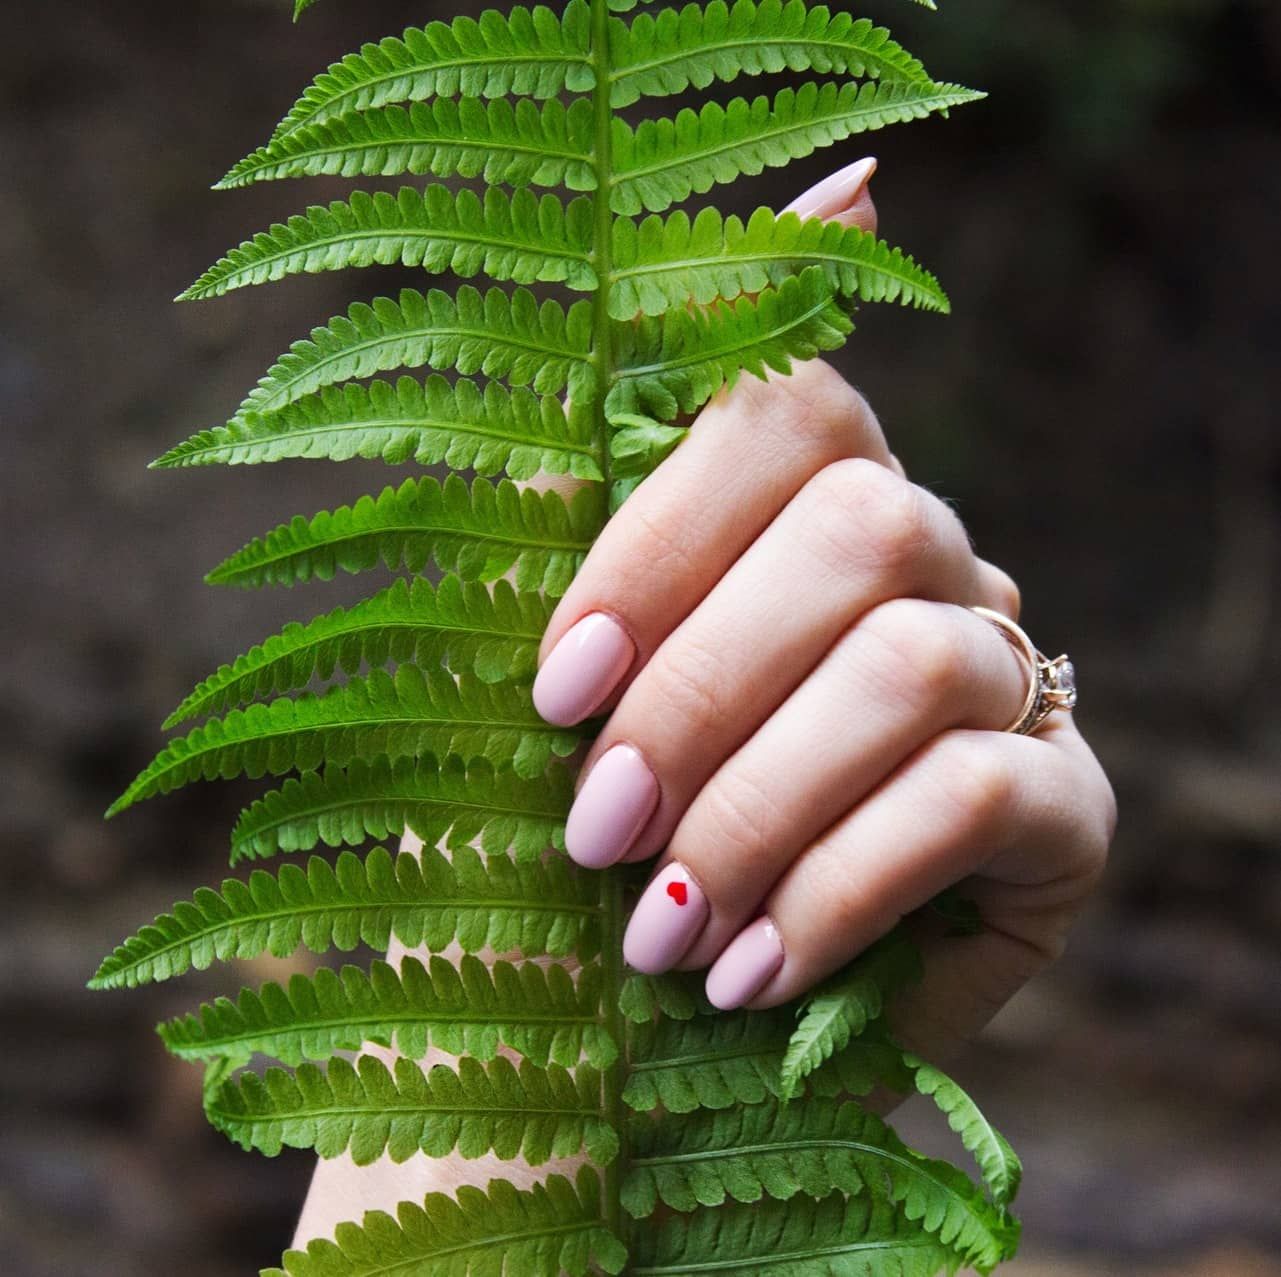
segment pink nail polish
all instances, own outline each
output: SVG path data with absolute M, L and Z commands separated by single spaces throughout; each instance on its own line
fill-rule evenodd
M 566 848 L 571 858 L 584 867 L 598 869 L 613 865 L 625 854 L 645 825 L 657 805 L 659 797 L 658 783 L 639 752 L 630 745 L 620 744 L 608 750 L 595 764 L 573 803 L 567 821 L 565 835 Z
M 658 974 L 671 968 L 683 957 L 704 927 L 709 914 L 709 907 L 703 892 L 682 864 L 672 861 L 653 879 L 641 897 L 631 917 L 623 939 L 623 955 L 628 964 L 642 973 Z
M 781 939 L 772 920 L 766 916 L 758 919 L 740 933 L 722 953 L 707 975 L 705 988 L 708 999 L 719 1009 L 730 1010 L 740 1007 L 754 998 L 782 966 L 784 955 Z
M 866 157 L 851 164 L 822 180 L 789 203 L 782 211 L 798 213 L 802 220 L 818 217 L 830 218 L 841 212 L 854 202 L 860 190 L 877 170 L 876 157 Z
M 636 647 L 618 622 L 605 613 L 593 613 L 584 617 L 566 632 L 553 648 L 538 673 L 532 689 L 533 702 L 539 714 L 550 723 L 566 726 L 579 722 L 595 711 L 614 689 L 633 661 Z

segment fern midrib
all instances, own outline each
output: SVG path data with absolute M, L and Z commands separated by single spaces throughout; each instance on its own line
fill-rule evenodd
M 306 429 L 284 428 L 280 432 L 239 440 L 222 441 L 191 448 L 183 453 L 184 459 L 205 453 L 267 446 L 273 443 L 321 437 L 365 430 L 427 430 L 451 434 L 465 434 L 510 443 L 514 446 L 539 447 L 551 450 L 576 453 L 596 459 L 592 446 L 540 434 L 520 435 L 467 422 L 406 417 L 374 417 L 312 426 Z
M 566 814 L 563 810 L 548 811 L 532 808 L 512 808 L 504 805 L 443 798 L 428 798 L 409 796 L 371 796 L 366 792 L 353 802 L 363 805 L 378 803 L 408 803 L 418 806 L 433 806 L 463 809 L 502 816 L 527 817 L 563 822 Z M 331 803 L 292 810 L 280 818 L 254 826 L 251 834 L 238 840 L 235 847 L 250 842 L 263 833 L 308 818 L 317 818 L 326 813 L 349 808 L 354 805 L 350 795 Z
M 539 254 L 545 258 L 565 259 L 589 263 L 591 254 L 560 245 L 550 249 L 544 245 L 531 245 L 519 240 L 463 231 L 450 227 L 377 226 L 370 228 L 363 227 L 338 231 L 334 235 L 311 238 L 243 264 L 232 263 L 231 268 L 207 285 L 198 280 L 179 299 L 198 299 L 208 296 L 221 284 L 227 292 L 232 286 L 228 280 L 254 275 L 272 263 L 293 257 L 305 256 L 321 249 L 360 240 L 379 239 L 424 239 L 472 244 L 499 245 L 527 254 Z
M 747 340 L 731 342 L 718 347 L 701 346 L 693 353 L 674 359 L 663 361 L 655 364 L 630 366 L 623 370 L 623 377 L 632 378 L 696 364 L 706 364 L 745 346 L 762 346 L 777 337 L 801 325 L 822 312 L 832 303 L 832 297 L 824 296 L 805 311 L 762 333 L 753 333 Z
M 205 1104 L 205 1113 L 223 1118 L 225 1124 L 243 1126 L 282 1126 L 294 1121 L 315 1120 L 321 1117 L 381 1117 L 389 1114 L 398 1119 L 411 1114 L 459 1116 L 485 1116 L 500 1120 L 519 1116 L 538 1117 L 601 1118 L 599 1107 L 511 1107 L 495 1108 L 493 1104 L 468 1105 L 451 1102 L 403 1104 L 374 1101 L 384 1107 L 337 1105 L 310 1106 L 279 1113 L 251 1114 L 230 1111 L 213 1102 Z
M 801 46 L 807 48 L 821 47 L 827 50 L 835 50 L 849 55 L 850 60 L 860 59 L 866 64 L 874 63 L 883 71 L 888 68 L 892 75 L 900 69 L 885 58 L 880 58 L 863 48 L 831 38 L 817 37 L 755 35 L 736 39 L 700 45 L 689 51 L 679 50 L 663 56 L 631 64 L 611 75 L 611 83 L 677 63 L 697 60 L 705 56 L 733 49 L 765 46 L 773 48 Z M 847 63 L 847 69 L 834 74 L 850 74 Z
M 423 524 L 388 524 L 372 528 L 354 531 L 347 535 L 331 538 L 319 543 L 262 555 L 250 561 L 229 565 L 225 571 L 216 569 L 206 578 L 212 583 L 227 582 L 247 573 L 306 554 L 368 538 L 395 535 L 442 535 L 466 539 L 471 542 L 499 544 L 533 550 L 584 553 L 591 547 L 591 541 L 535 540 L 525 536 L 487 532 L 483 525 L 473 529 L 465 529 L 454 526 L 435 526 Z
M 442 1008 L 437 1011 L 401 1011 L 390 1013 L 375 1011 L 368 1015 L 320 1017 L 311 1018 L 288 1025 L 272 1024 L 257 1026 L 237 1033 L 214 1033 L 202 1039 L 167 1040 L 167 1045 L 178 1053 L 203 1057 L 203 1052 L 219 1056 L 228 1054 L 227 1048 L 246 1042 L 261 1042 L 298 1036 L 322 1030 L 334 1033 L 344 1029 L 375 1029 L 381 1031 L 384 1026 L 427 1025 L 443 1022 L 453 1025 L 491 1026 L 508 1025 L 600 1026 L 600 1017 L 594 1013 L 569 1014 L 560 1012 L 538 1013 L 522 1011 L 519 1015 L 467 1014 L 471 1004 L 463 1003 L 456 1007 Z
M 668 156 L 654 163 L 623 170 L 621 176 L 629 182 L 659 172 L 701 162 L 727 151 L 749 147 L 757 147 L 773 139 L 821 125 L 845 122 L 867 115 L 874 115 L 886 107 L 875 95 L 865 104 L 856 95 L 854 107 L 846 110 L 814 115 L 754 131 L 750 136 L 732 138 L 700 150 L 693 154 Z M 954 96 L 954 92 L 948 91 L 942 86 L 937 86 L 940 90 L 937 94 L 891 104 L 896 107 L 917 106 Z M 770 116 L 774 115 L 776 107 L 771 103 Z
M 899 1237 L 868 1241 L 850 1242 L 821 1247 L 807 1246 L 803 1249 L 791 1251 L 770 1250 L 767 1256 L 754 1255 L 748 1258 L 691 1263 L 686 1260 L 675 1261 L 678 1266 L 667 1265 L 638 1267 L 632 1265 L 628 1270 L 629 1277 L 661 1277 L 665 1274 L 685 1274 L 703 1272 L 760 1271 L 759 1266 L 762 1262 L 772 1265 L 810 1260 L 821 1257 L 889 1249 L 936 1247 L 942 1245 L 932 1234 L 912 1237 Z
M 437 72 L 476 66 L 491 66 L 494 62 L 493 55 L 451 58 L 425 66 L 411 66 L 367 79 L 328 98 L 313 111 L 281 128 L 272 140 L 289 136 L 303 128 L 324 123 L 346 112 L 332 107 L 347 98 L 358 97 L 364 92 L 381 85 L 410 77 L 425 71 Z M 541 52 L 529 54 L 503 52 L 501 56 L 503 63 L 532 65 L 538 63 L 577 65 L 588 65 L 589 59 L 586 54 L 554 53 Z M 351 110 L 372 109 L 367 107 L 352 107 Z
M 668 1069 L 672 1068 L 746 1058 L 754 1056 L 772 1054 L 781 1049 L 778 1044 L 772 1045 L 767 1043 L 750 1045 L 726 1051 L 711 1051 L 668 1056 L 655 1060 L 630 1061 L 630 1068 L 633 1073 Z
M 118 967 L 106 976 L 112 977 L 142 966 L 176 950 L 194 946 L 203 939 L 281 920 L 310 915 L 339 915 L 345 913 L 360 913 L 373 909 L 384 909 L 394 916 L 397 911 L 414 910 L 499 910 L 510 912 L 518 908 L 524 912 L 593 915 L 599 912 L 598 905 L 574 905 L 524 898 L 478 896 L 417 901 L 400 899 L 369 897 L 356 900 L 345 898 L 338 902 L 295 905 L 254 914 L 250 917 L 231 918 L 210 924 L 137 957 L 123 959 Z
M 400 331 L 350 345 L 308 364 L 305 373 L 278 384 L 277 389 L 258 398 L 252 392 L 244 406 L 231 420 L 239 422 L 250 412 L 263 413 L 277 411 L 297 401 L 299 397 L 292 394 L 293 386 L 310 379 L 319 370 L 347 360 L 363 352 L 396 342 L 443 338 L 473 339 L 491 344 L 513 347 L 552 358 L 572 359 L 581 363 L 588 363 L 588 356 L 582 352 L 525 338 L 513 332 L 497 334 L 481 329 L 462 326 L 440 326 Z M 313 389 L 302 393 L 314 393 L 328 383 L 320 380 Z
M 774 264 L 801 259 L 810 264 L 830 263 L 856 270 L 873 270 L 876 274 L 893 278 L 904 286 L 920 292 L 919 280 L 913 276 L 897 271 L 879 263 L 865 263 L 837 253 L 812 250 L 798 250 L 782 253 L 765 251 L 750 253 L 731 252 L 719 257 L 707 256 L 667 260 L 618 269 L 613 272 L 613 281 L 634 277 L 678 271 L 684 269 L 698 270 L 742 264 L 770 263 Z

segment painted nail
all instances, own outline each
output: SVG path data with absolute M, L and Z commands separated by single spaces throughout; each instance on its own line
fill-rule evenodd
M 656 807 L 659 797 L 658 783 L 639 752 L 630 745 L 620 744 L 608 750 L 595 764 L 573 803 L 567 821 L 565 835 L 566 848 L 571 858 L 584 867 L 598 869 L 613 865 L 625 854 L 641 831 Z
M 709 914 L 709 907 L 703 892 L 682 864 L 672 861 L 653 879 L 636 905 L 623 938 L 623 955 L 628 964 L 642 973 L 657 974 L 668 970 L 682 958 L 704 927 Z
M 534 705 L 540 715 L 550 723 L 566 726 L 579 722 L 595 711 L 614 689 L 635 658 L 635 645 L 618 622 L 604 613 L 593 613 L 584 617 L 568 630 L 556 644 L 538 672 L 532 691 Z
M 830 218 L 843 211 L 856 202 L 862 188 L 866 185 L 877 169 L 876 157 L 866 157 L 851 164 L 822 180 L 789 203 L 782 211 L 797 213 L 803 220 L 817 217 Z
M 784 960 L 783 946 L 775 925 L 769 917 L 762 917 L 743 930 L 722 953 L 709 972 L 706 981 L 706 996 L 718 1009 L 731 1010 L 740 1007 L 756 996 L 781 967 Z

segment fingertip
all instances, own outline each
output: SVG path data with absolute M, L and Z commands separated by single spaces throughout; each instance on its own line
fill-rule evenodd
M 802 219 L 821 218 L 868 231 L 876 229 L 876 211 L 869 192 L 869 184 L 879 165 L 875 156 L 869 156 L 854 162 L 823 179 L 788 204 L 781 212 L 794 212 Z

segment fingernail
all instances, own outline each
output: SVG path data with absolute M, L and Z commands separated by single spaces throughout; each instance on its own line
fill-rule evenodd
M 709 906 L 702 891 L 683 865 L 672 861 L 653 879 L 636 905 L 623 938 L 623 955 L 627 963 L 642 973 L 658 974 L 668 970 L 682 958 L 702 930 L 708 918 Z
M 720 1010 L 733 1010 L 750 1001 L 781 968 L 784 958 L 784 950 L 777 930 L 770 917 L 762 917 L 741 932 L 722 953 L 709 972 L 706 981 L 706 996 Z
M 629 849 L 655 809 L 659 796 L 658 783 L 639 752 L 630 745 L 620 744 L 609 749 L 595 764 L 578 794 L 568 815 L 565 834 L 566 849 L 573 860 L 587 868 L 600 869 L 616 863 Z
M 789 203 L 781 212 L 796 212 L 803 220 L 816 217 L 831 218 L 852 205 L 877 169 L 877 158 L 866 157 L 851 164 L 822 180 Z
M 613 690 L 635 658 L 635 645 L 619 623 L 605 613 L 592 613 L 578 621 L 556 644 L 538 672 L 532 690 L 533 702 L 540 716 L 550 723 L 566 726 L 579 722 L 594 712 Z

